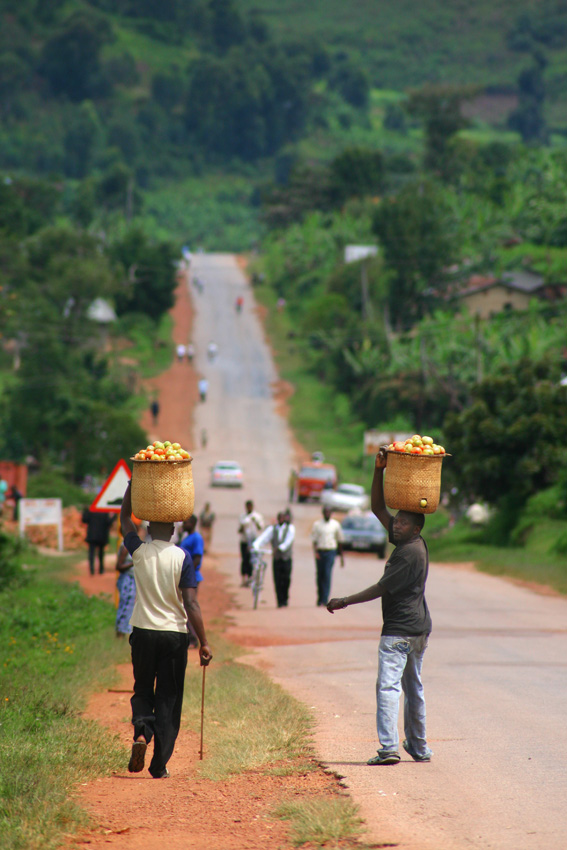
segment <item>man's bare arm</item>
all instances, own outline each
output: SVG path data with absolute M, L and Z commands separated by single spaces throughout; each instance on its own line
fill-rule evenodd
M 385 452 L 381 449 L 376 456 L 374 472 L 371 490 L 371 507 L 372 511 L 386 529 L 389 530 L 391 515 L 386 506 L 384 498 L 383 482 L 384 470 L 386 466 L 387 456 Z
M 200 607 L 198 602 L 195 588 L 182 588 L 182 597 L 185 610 L 188 618 L 200 642 L 200 650 L 199 648 L 201 666 L 207 666 L 213 658 L 212 653 L 208 645 Z
M 328 602 L 327 609 L 331 614 L 336 610 L 340 610 L 354 604 L 358 604 L 373 600 L 382 596 L 383 592 L 379 584 L 375 584 L 355 594 L 341 598 L 333 598 Z
M 132 513 L 131 492 L 131 481 L 129 481 L 127 487 L 122 503 L 120 513 L 120 521 L 123 537 L 125 538 L 128 533 L 133 532 L 137 534 L 137 530 L 135 525 L 131 518 Z

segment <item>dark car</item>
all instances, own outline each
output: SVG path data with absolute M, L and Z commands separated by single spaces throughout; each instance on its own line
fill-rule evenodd
M 342 522 L 342 528 L 344 537 L 343 548 L 348 549 L 376 552 L 380 558 L 384 558 L 386 553 L 387 539 L 386 531 L 374 514 L 370 512 L 346 516 Z

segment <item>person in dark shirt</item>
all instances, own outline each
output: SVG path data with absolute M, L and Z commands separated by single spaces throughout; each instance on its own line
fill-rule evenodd
M 430 615 L 425 598 L 425 588 L 428 572 L 428 553 L 426 544 L 421 535 L 424 522 L 424 515 L 401 510 L 393 517 L 385 506 L 383 487 L 383 472 L 386 465 L 386 454 L 381 450 L 376 457 L 371 497 L 371 505 L 373 512 L 389 532 L 389 540 L 395 547 L 386 564 L 384 574 L 378 583 L 348 597 L 331 599 L 326 607 L 331 612 L 381 597 L 382 603 L 383 625 L 379 648 L 379 668 L 376 686 L 377 704 L 377 729 L 380 746 L 377 755 L 368 760 L 368 765 L 390 765 L 400 762 L 398 730 L 397 726 L 400 694 L 404 692 L 404 749 L 416 761 L 430 761 L 432 753 L 427 744 L 425 703 L 421 674 L 423 660 L 432 626 Z

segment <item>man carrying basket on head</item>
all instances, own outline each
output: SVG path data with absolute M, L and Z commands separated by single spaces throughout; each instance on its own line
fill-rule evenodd
M 170 775 L 166 766 L 173 752 L 180 725 L 189 636 L 187 630 L 187 618 L 198 637 L 201 666 L 207 666 L 212 658 L 196 594 L 197 582 L 191 556 L 172 543 L 173 523 L 149 521 L 150 542 L 141 542 L 131 517 L 132 510 L 130 481 L 121 505 L 120 520 L 124 536 L 124 545 L 132 557 L 136 579 L 137 597 L 130 622 L 133 628 L 130 640 L 134 679 L 134 693 L 131 699 L 134 738 L 128 770 L 136 773 L 143 770 L 147 746 L 154 738 L 154 749 L 148 772 L 155 778 L 166 778 Z
M 382 597 L 383 626 L 379 647 L 379 668 L 376 686 L 377 704 L 377 731 L 381 747 L 376 756 L 367 761 L 369 765 L 390 765 L 400 762 L 397 722 L 400 696 L 404 691 L 404 716 L 405 738 L 402 746 L 415 761 L 430 762 L 432 753 L 427 744 L 425 702 L 421 677 L 423 659 L 432 625 L 424 593 L 428 570 L 428 550 L 421 534 L 424 522 L 423 514 L 401 510 L 393 517 L 389 512 L 384 501 L 383 476 L 387 455 L 382 449 L 376 456 L 371 495 L 372 511 L 388 531 L 390 542 L 396 546 L 386 563 L 384 574 L 378 583 L 348 597 L 331 599 L 326 607 L 331 612 Z

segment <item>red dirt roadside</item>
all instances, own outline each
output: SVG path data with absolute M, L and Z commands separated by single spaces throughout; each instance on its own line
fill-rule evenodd
M 80 835 L 68 838 L 67 847 L 94 850 L 114 847 L 123 850 L 184 850 L 277 850 L 289 850 L 293 847 L 287 824 L 270 817 L 270 812 L 285 798 L 342 794 L 338 779 L 319 768 L 304 775 L 281 777 L 267 776 L 259 772 L 247 772 L 219 783 L 199 778 L 198 771 L 200 735 L 182 725 L 174 754 L 169 764 L 171 779 L 154 781 L 147 772 L 128 774 L 126 756 L 123 771 L 77 788 L 77 802 L 91 814 L 92 827 Z M 197 395 L 197 378 L 190 364 L 175 361 L 167 371 L 151 382 L 151 388 L 158 393 L 161 408 L 157 429 L 152 427 L 148 412 L 141 423 L 150 433 L 177 440 L 188 447 L 192 446 L 192 411 Z M 113 689 L 92 695 L 84 716 L 102 724 L 127 747 L 131 746 L 130 699 L 132 683 L 128 646 L 124 643 L 124 663 L 118 668 L 120 683 Z M 231 603 L 222 575 L 215 571 L 214 555 L 206 555 L 206 579 L 200 589 L 200 602 L 206 625 L 221 628 Z M 186 344 L 190 337 L 192 311 L 186 281 L 181 278 L 172 312 L 174 320 L 173 342 Z M 77 578 L 86 593 L 113 595 L 115 583 L 114 554 L 106 557 L 106 574 L 89 576 L 86 562 L 78 567 Z M 198 665 L 197 652 L 191 651 L 188 664 Z M 342 842 L 334 847 L 354 847 L 353 842 Z M 205 760 L 208 730 L 205 722 Z

